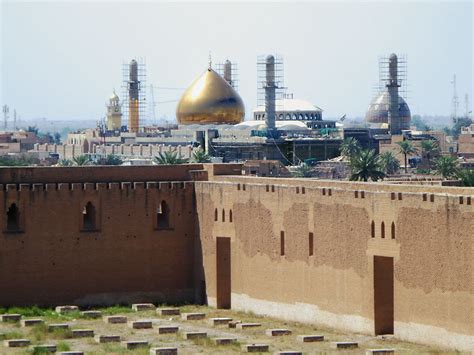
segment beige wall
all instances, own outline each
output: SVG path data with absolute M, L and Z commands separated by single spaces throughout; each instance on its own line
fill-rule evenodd
M 437 187 L 395 186 L 376 184 L 312 181 L 297 179 L 263 179 L 237 177 L 223 178 L 213 182 L 196 182 L 197 210 L 204 261 L 204 275 L 210 304 L 216 304 L 215 237 L 231 237 L 232 259 L 232 308 L 371 334 L 374 330 L 373 256 L 394 257 L 394 298 L 395 336 L 406 340 L 428 343 L 465 350 L 474 349 L 473 277 L 474 237 L 474 194 L 472 189 Z M 282 230 L 285 237 L 285 256 L 280 256 L 280 238 Z M 314 254 L 309 256 L 309 232 L 314 235 Z M 375 238 L 371 237 L 371 221 L 375 223 Z M 385 223 L 385 239 L 381 238 L 381 223 Z M 395 239 L 391 238 L 391 223 L 395 225 Z M 213 220 L 216 207 L 218 211 L 218 221 Z M 222 222 L 222 208 L 226 214 L 226 221 Z M 233 218 L 231 223 L 228 218 L 231 210 Z M 468 195 L 471 199 L 471 205 L 467 205 Z M 463 205 L 458 197 L 463 195 Z

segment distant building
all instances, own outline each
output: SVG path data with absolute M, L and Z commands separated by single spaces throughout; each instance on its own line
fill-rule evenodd
M 474 158 L 474 124 L 471 124 L 471 125 L 467 127 L 463 127 L 459 136 L 458 141 L 458 154 L 461 156 L 468 158 Z

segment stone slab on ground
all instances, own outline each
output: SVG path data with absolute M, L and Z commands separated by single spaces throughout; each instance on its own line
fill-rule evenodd
M 358 343 L 356 342 L 344 341 L 346 342 L 332 342 L 331 344 L 331 348 L 338 349 L 345 349 L 358 348 Z
M 61 352 L 60 355 L 84 355 L 84 352 L 82 351 L 64 351 L 66 352 Z
M 223 325 L 228 325 L 232 320 L 232 318 L 222 317 L 218 318 L 211 318 L 209 319 L 209 323 L 214 326 Z
M 127 323 L 127 317 L 125 316 L 106 316 L 104 319 L 105 322 L 111 324 L 122 324 Z
M 102 316 L 102 312 L 101 311 L 91 310 L 89 311 L 85 311 L 81 312 L 81 315 L 85 318 L 96 319 L 101 317 Z
M 147 311 L 154 310 L 156 309 L 155 305 L 154 305 L 150 303 L 140 303 L 136 304 L 132 304 L 132 310 L 137 311 Z
M 205 338 L 207 337 L 207 333 L 206 332 L 194 331 L 192 332 L 185 332 L 184 335 L 185 339 L 189 340 L 194 339 Z
M 292 333 L 292 331 L 288 329 L 267 329 L 266 331 L 266 335 L 269 336 L 278 336 L 291 335 Z
M 300 351 L 285 350 L 283 351 L 278 351 L 273 354 L 275 355 L 300 355 L 304 354 Z
M 303 342 L 319 342 L 324 341 L 324 336 L 322 335 L 299 335 L 297 338 L 298 341 Z
M 213 338 L 212 341 L 214 343 L 217 345 L 227 345 L 232 344 L 238 341 L 237 340 L 236 338 Z
M 162 316 L 176 315 L 180 315 L 180 309 L 178 308 L 158 308 L 157 311 L 158 314 Z
M 183 320 L 201 320 L 205 318 L 205 314 L 203 313 L 183 313 L 181 316 Z
M 8 339 L 10 340 L 5 340 L 4 343 L 5 347 L 25 347 L 30 345 L 31 343 L 31 341 L 27 339 Z
M 69 324 L 65 323 L 56 323 L 54 324 L 48 324 L 48 331 L 61 330 L 69 329 Z
M 242 351 L 250 353 L 251 352 L 268 352 L 269 350 L 269 345 L 267 344 L 246 344 L 242 346 Z
M 123 342 L 123 344 L 128 350 L 140 348 L 148 347 L 149 344 L 148 341 L 138 340 L 130 340 L 132 341 L 127 341 Z
M 375 355 L 373 354 L 382 355 L 388 355 L 396 353 L 394 349 L 369 349 L 367 350 L 366 351 L 366 355 Z
M 120 342 L 121 340 L 121 336 L 119 335 L 96 335 L 94 338 L 97 343 L 107 343 Z
M 41 345 L 36 345 L 32 346 L 34 353 L 43 353 L 48 352 L 55 353 L 57 350 L 57 346 L 53 344 L 39 344 Z
M 55 312 L 61 314 L 66 314 L 64 313 L 79 311 L 79 310 L 78 306 L 72 305 L 64 305 L 62 306 L 58 306 L 55 308 Z
M 42 319 L 37 318 L 35 319 L 25 319 L 21 320 L 21 326 L 23 327 L 27 327 L 34 326 L 40 324 L 44 324 L 44 320 Z
M 94 330 L 90 329 L 72 329 L 72 337 L 75 338 L 94 337 Z
M 159 326 L 158 329 L 158 334 L 173 334 L 178 332 L 179 331 L 179 327 L 177 326 Z
M 150 320 L 139 320 L 135 321 L 131 321 L 129 324 L 130 327 L 134 329 L 150 329 L 154 326 L 152 326 L 152 321 Z
M 150 355 L 176 355 L 178 354 L 178 350 L 177 348 L 169 347 L 162 347 L 160 348 L 154 348 L 150 349 Z
M 261 323 L 238 323 L 236 326 L 237 329 L 246 329 L 258 327 L 261 327 Z
M 2 322 L 16 322 L 20 321 L 21 317 L 21 315 L 19 314 L 2 314 L 1 316 L 0 314 L 0 318 Z

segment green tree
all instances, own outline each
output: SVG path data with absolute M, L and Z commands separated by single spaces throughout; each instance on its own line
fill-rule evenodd
M 312 176 L 312 170 L 310 166 L 305 163 L 303 163 L 297 167 L 292 174 L 293 177 L 307 178 Z
M 72 166 L 73 165 L 73 161 L 69 159 L 61 159 L 60 161 L 59 159 L 58 165 L 64 167 Z
M 461 130 L 462 127 L 466 127 L 471 125 L 473 123 L 472 119 L 471 119 L 467 117 L 460 117 L 456 119 L 456 121 L 451 130 L 452 135 L 457 138 L 460 134 Z
M 436 140 L 432 139 L 433 140 L 425 140 L 421 142 L 421 146 L 422 150 L 425 154 L 426 157 L 428 161 L 428 165 L 431 169 L 431 160 L 434 156 L 438 154 L 440 150 L 438 143 Z
M 463 185 L 463 186 L 470 187 L 474 187 L 474 169 L 460 169 L 457 173 L 457 178 L 458 178 L 462 181 Z
M 446 179 L 451 178 L 456 176 L 458 172 L 458 163 L 457 158 L 450 156 L 440 156 L 440 157 L 434 160 L 434 165 L 436 174 L 442 175 L 442 177 Z
M 54 133 L 53 139 L 55 144 L 60 144 L 61 142 L 61 134 L 59 132 L 55 132 L 57 133 Z
M 91 162 L 89 157 L 85 155 L 80 155 L 73 158 L 74 165 L 79 166 L 91 165 L 90 164 Z
M 424 121 L 420 115 L 413 115 L 411 120 L 411 124 L 415 126 L 417 130 L 426 131 L 430 130 L 431 128 L 427 123 L 425 120 Z
M 385 174 L 379 156 L 377 156 L 374 150 L 361 150 L 360 152 L 352 157 L 350 161 L 350 165 L 351 173 L 350 180 L 355 181 L 359 180 L 366 181 L 370 180 L 376 181 L 385 177 Z
M 35 133 L 33 134 L 38 135 L 39 131 L 39 129 L 35 126 L 28 126 L 26 130 L 28 132 Z
M 412 142 L 408 141 L 397 142 L 398 146 L 399 144 L 399 149 L 400 153 L 404 155 L 404 159 L 405 173 L 408 173 L 408 164 L 407 157 L 409 154 L 413 154 L 417 153 L 417 149 L 413 146 Z
M 211 156 L 208 154 L 202 149 L 198 149 L 193 152 L 192 161 L 196 163 L 210 163 L 211 161 Z
M 102 164 L 103 165 L 122 165 L 123 161 L 120 157 L 114 154 L 108 154 L 104 160 L 103 158 L 101 162 Z
M 380 162 L 384 173 L 388 175 L 397 173 L 400 167 L 400 164 L 398 160 L 392 152 L 388 151 L 386 151 L 379 155 Z
M 361 151 L 361 147 L 359 142 L 358 142 L 355 138 L 352 137 L 344 139 L 344 140 L 340 147 L 340 154 L 350 159 L 352 157 L 359 153 Z
M 163 165 L 171 165 L 184 164 L 188 162 L 189 161 L 180 155 L 179 156 L 177 151 L 166 151 L 168 152 L 161 153 L 160 152 L 158 156 L 154 157 L 154 161 L 156 164 Z

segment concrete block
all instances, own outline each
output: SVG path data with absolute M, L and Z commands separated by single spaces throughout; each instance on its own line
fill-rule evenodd
M 133 341 L 129 341 L 123 342 L 124 346 L 129 350 L 134 349 L 148 347 L 149 345 L 148 341 L 147 341 L 131 340 Z
M 317 342 L 324 341 L 324 336 L 322 335 L 299 335 L 297 338 L 298 341 L 303 342 Z
M 189 340 L 194 339 L 206 338 L 207 337 L 207 333 L 205 332 L 185 332 L 184 335 L 185 339 Z
M 48 327 L 48 331 L 62 330 L 69 329 L 69 324 L 63 323 L 59 323 L 55 324 L 49 324 Z
M 150 303 L 142 303 L 138 304 L 132 304 L 132 309 L 135 311 L 147 311 L 154 310 L 156 309 L 155 305 L 154 305 Z
M 242 346 L 242 351 L 250 353 L 251 352 L 268 352 L 269 350 L 269 345 L 265 344 L 246 344 Z
M 46 344 L 42 345 L 34 345 L 33 348 L 34 353 L 44 353 L 48 352 L 55 353 L 57 350 L 57 346 L 53 344 Z
M 292 334 L 291 330 L 285 329 L 267 329 L 266 331 L 266 335 L 269 336 L 279 336 L 290 335 Z
M 21 315 L 19 314 L 2 314 L 0 317 L 2 322 L 16 322 L 20 321 L 21 317 Z
M 152 328 L 152 321 L 146 320 L 136 320 L 138 321 L 133 321 L 129 323 L 129 326 L 134 329 L 148 329 Z
M 73 305 L 65 305 L 63 306 L 57 306 L 55 309 L 56 312 L 60 314 L 65 314 L 65 313 L 78 311 L 79 309 L 77 306 Z
M 40 324 L 44 324 L 44 320 L 42 319 L 37 318 L 35 319 L 25 319 L 21 320 L 21 326 L 23 327 L 27 327 L 34 326 Z
M 358 348 L 358 343 L 356 342 L 332 342 L 331 344 L 331 348 L 338 349 L 345 349 Z
M 278 351 L 273 354 L 277 355 L 302 355 L 303 353 L 299 351 L 285 350 L 287 351 Z
M 30 345 L 31 341 L 27 339 L 8 339 L 10 340 L 5 340 L 4 343 L 5 347 L 25 347 Z
M 178 350 L 177 348 L 169 347 L 162 347 L 160 348 L 154 348 L 150 349 L 150 355 L 176 355 L 178 354 Z
M 236 325 L 236 328 L 239 329 L 243 330 L 246 329 L 258 327 L 261 327 L 261 323 L 240 323 Z
M 185 320 L 201 320 L 205 318 L 205 314 L 203 313 L 183 313 L 182 315 L 182 319 Z
M 236 328 L 237 324 L 243 323 L 239 320 L 234 320 L 236 321 L 231 321 L 228 323 L 228 327 L 231 328 Z
M 127 317 L 125 316 L 106 316 L 104 319 L 105 322 L 111 324 L 122 324 L 127 323 Z
M 61 352 L 60 355 L 84 355 L 84 352 L 82 351 L 64 351 L 66 352 Z
M 158 334 L 173 334 L 178 332 L 179 331 L 179 327 L 177 326 L 159 326 L 158 329 Z
M 96 311 L 93 310 L 89 311 L 85 311 L 81 312 L 81 314 L 84 318 L 88 318 L 95 319 L 100 318 L 102 316 L 102 312 L 100 311 Z
M 120 342 L 121 340 L 121 336 L 119 335 L 96 335 L 94 338 L 97 343 L 107 343 Z
M 388 355 L 396 353 L 394 349 L 369 349 L 367 350 L 366 351 L 366 355 L 371 355 L 375 354 L 380 355 Z
M 93 337 L 94 337 L 94 330 L 90 329 L 72 329 L 72 337 L 74 338 Z
M 223 317 L 225 318 L 211 318 L 209 319 L 209 323 L 214 326 L 223 325 L 228 325 L 228 323 L 232 321 L 232 318 L 227 318 Z
M 180 315 L 180 309 L 178 308 L 159 308 L 158 310 L 157 308 L 157 313 L 162 316 L 179 315 Z
M 227 345 L 235 343 L 238 340 L 235 338 L 213 338 L 212 341 L 213 342 L 217 345 Z

